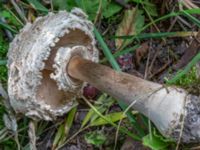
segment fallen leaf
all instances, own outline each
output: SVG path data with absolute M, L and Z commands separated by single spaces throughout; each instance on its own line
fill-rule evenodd
M 144 42 L 146 43 L 142 43 L 140 47 L 136 49 L 136 53 L 135 57 L 136 61 L 136 66 L 139 66 L 141 59 L 148 53 L 149 45 L 148 47 L 148 42 Z
M 123 19 L 121 23 L 119 25 L 116 32 L 116 36 L 120 36 L 135 35 L 139 33 L 144 24 L 144 16 L 142 14 L 143 12 L 137 8 L 131 8 L 133 9 L 125 10 Z M 119 48 L 124 47 L 131 43 L 133 39 L 126 39 L 116 38 L 115 43 L 116 47 Z

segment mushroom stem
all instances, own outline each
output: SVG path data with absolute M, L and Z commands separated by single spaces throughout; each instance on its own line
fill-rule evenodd
M 86 81 L 100 90 L 105 92 L 114 97 L 117 99 L 122 100 L 127 104 L 131 104 L 135 99 L 137 97 L 146 94 L 144 93 L 149 94 L 149 92 L 152 92 L 162 87 L 161 85 L 151 82 L 150 82 L 126 73 L 114 71 L 114 70 L 106 66 L 101 65 L 88 60 L 82 58 L 78 56 L 74 56 L 70 61 L 68 65 L 68 69 L 67 71 L 71 77 L 82 81 Z M 140 103 L 136 103 L 135 105 L 143 105 L 144 102 L 140 100 Z M 143 111 L 139 106 L 138 106 L 139 111 Z
M 196 104 L 193 104 L 191 100 L 200 100 L 197 96 L 188 95 L 186 91 L 182 89 L 174 87 L 163 87 L 163 85 L 148 81 L 126 73 L 114 71 L 114 70 L 110 68 L 93 62 L 82 58 L 78 56 L 73 56 L 68 65 L 67 72 L 72 78 L 87 82 L 99 89 L 107 93 L 115 98 L 124 101 L 127 105 L 133 104 L 132 108 L 139 111 L 150 119 L 160 131 L 164 136 L 172 138 L 178 140 L 181 133 L 182 142 L 196 142 L 200 140 L 200 133 L 196 133 L 200 131 L 199 128 L 192 129 L 192 127 L 199 125 L 199 119 L 191 123 L 187 121 L 192 117 L 199 117 L 197 112 L 191 112 L 193 109 L 190 107 L 196 107 Z M 195 134 L 190 133 L 195 131 Z M 183 127 L 183 123 L 184 125 L 184 130 Z

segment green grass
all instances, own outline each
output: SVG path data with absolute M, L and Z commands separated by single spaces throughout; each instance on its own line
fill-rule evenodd
M 8 49 L 8 47 L 9 43 L 5 40 L 4 39 L 1 35 L 2 35 L 1 31 L 2 32 L 0 29 L 1 36 L 0 34 L 0 81 L 5 83 L 7 80 L 7 67 L 5 66 L 6 64 L 6 59 L 5 61 L 7 53 Z

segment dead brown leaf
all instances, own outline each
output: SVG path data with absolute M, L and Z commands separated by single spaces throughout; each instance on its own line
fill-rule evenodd
M 145 57 L 143 56 L 146 56 L 148 52 L 149 46 L 148 47 L 148 42 L 144 42 L 146 43 L 142 43 L 140 47 L 137 49 L 136 48 L 136 53 L 135 57 L 136 61 L 136 66 L 139 66 L 141 59 Z
M 121 23 L 120 23 L 116 32 L 116 36 L 121 36 L 136 35 L 140 30 L 143 27 L 144 23 L 144 16 L 143 16 L 141 11 L 136 8 L 130 8 L 132 9 L 125 10 L 123 19 Z M 133 40 L 129 39 L 124 39 L 116 38 L 115 43 L 115 44 L 118 49 L 122 47 L 122 46 L 126 46 L 128 44 Z

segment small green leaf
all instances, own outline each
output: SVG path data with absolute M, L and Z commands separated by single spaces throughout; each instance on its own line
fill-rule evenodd
M 89 17 L 90 20 L 94 20 L 97 14 L 98 8 L 99 10 L 100 2 L 99 0 L 86 0 L 78 2 L 78 6 L 83 9 L 84 13 L 85 11 Z M 107 0 L 101 0 L 101 9 L 102 11 L 104 7 L 105 8 L 107 4 Z
M 114 102 L 113 98 L 109 97 L 110 98 L 107 98 L 107 94 L 102 94 L 95 103 L 95 107 L 99 112 L 104 113 L 113 103 Z M 99 117 L 94 111 L 93 109 L 90 109 L 86 116 L 85 117 L 82 123 L 81 127 L 84 127 L 90 120 L 91 122 Z
M 171 141 L 163 138 L 162 136 L 157 134 L 155 128 L 154 131 L 151 136 L 150 134 L 149 134 L 144 137 L 143 137 L 142 141 L 143 139 L 143 145 L 144 145 L 152 149 L 153 150 L 168 150 L 166 149 L 171 143 Z
M 77 7 L 78 7 L 78 6 L 75 0 L 71 1 L 73 0 L 55 0 L 51 1 L 53 2 L 54 9 L 55 8 L 59 10 L 64 10 L 71 11 L 72 8 Z
M 52 2 L 54 9 L 63 10 L 65 10 L 67 7 L 67 1 L 65 0 L 52 0 Z
M 90 109 L 88 113 L 86 115 L 83 121 L 82 122 L 81 128 L 82 127 L 83 127 L 91 120 L 92 116 L 94 116 L 96 113 L 92 110 L 94 109 Z M 100 99 L 106 99 L 107 95 L 106 94 L 102 94 L 98 99 L 97 102 L 100 101 L 102 100 Z M 97 107 L 96 109 L 98 109 Z M 97 114 L 97 116 L 98 116 L 98 115 Z
M 96 132 L 90 132 L 85 134 L 85 136 L 84 136 L 87 143 L 92 144 L 98 147 L 105 143 L 106 139 L 106 137 L 102 132 L 98 131 Z
M 151 3 L 150 5 L 144 5 L 145 9 L 147 10 L 150 15 L 155 17 L 158 16 L 157 9 L 156 5 Z
M 113 15 L 119 12 L 122 8 L 121 6 L 113 2 L 109 3 L 104 9 L 103 12 L 103 16 L 106 18 L 112 17 Z
M 82 9 L 89 17 L 90 20 L 94 20 L 100 8 L 100 12 L 99 13 L 106 18 L 108 18 L 112 16 L 121 10 L 122 8 L 121 6 L 116 4 L 116 3 L 112 1 L 110 2 L 106 0 L 100 0 L 102 1 L 96 0 L 73 0 L 75 1 L 69 0 L 53 0 L 53 3 L 54 7 L 60 10 L 61 10 L 65 9 L 69 11 L 74 7 L 78 7 Z
M 123 112 L 114 112 L 116 113 L 111 113 L 107 115 L 105 115 L 105 118 L 111 122 L 113 122 L 113 123 L 122 119 L 126 117 Z M 93 121 L 92 121 L 90 125 L 93 126 L 97 126 L 109 124 L 109 122 L 102 118 L 99 118 L 97 119 Z

